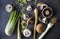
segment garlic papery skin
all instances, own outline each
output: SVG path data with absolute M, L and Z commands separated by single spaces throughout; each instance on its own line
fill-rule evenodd
M 53 27 L 53 24 L 52 23 L 48 23 L 46 30 L 42 33 L 38 39 L 42 39 L 46 34 L 49 30 L 49 29 Z
M 7 12 L 11 12 L 13 8 L 14 7 L 10 4 L 7 4 L 6 7 L 5 7 Z

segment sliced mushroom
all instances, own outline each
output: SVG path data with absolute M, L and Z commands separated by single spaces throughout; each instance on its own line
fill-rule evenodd
M 48 5 L 42 2 L 40 2 L 37 4 L 37 8 L 38 6 L 40 10 L 42 10 L 46 7 L 48 7 Z
M 14 7 L 10 4 L 7 4 L 6 6 L 6 10 L 7 12 L 11 12 L 13 8 Z
M 29 24 L 33 24 L 35 22 L 32 20 L 32 16 L 30 19 L 29 17 L 26 24 L 28 25 Z
M 27 37 L 31 36 L 31 31 L 29 29 L 25 29 L 23 32 L 23 34 L 26 38 Z
M 48 7 L 47 7 L 43 9 L 42 12 L 43 17 L 49 18 L 53 15 L 53 11 L 52 8 Z

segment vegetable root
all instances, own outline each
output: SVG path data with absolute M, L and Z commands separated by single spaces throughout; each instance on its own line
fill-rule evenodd
M 37 7 L 34 11 L 35 16 L 35 20 L 34 29 L 34 39 L 37 39 L 35 38 L 36 36 L 36 31 L 37 21 L 38 17 L 36 16 L 38 16 L 38 12 Z
M 20 28 L 20 18 L 18 21 L 17 33 L 17 39 L 21 39 L 21 35 Z

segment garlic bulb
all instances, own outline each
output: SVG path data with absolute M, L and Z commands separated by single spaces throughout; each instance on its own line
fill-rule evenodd
M 6 10 L 7 12 L 11 12 L 13 8 L 14 7 L 10 4 L 7 4 L 6 6 Z
M 29 11 L 33 10 L 32 9 L 31 5 L 28 5 L 26 10 Z
M 31 31 L 29 29 L 25 29 L 23 32 L 23 34 L 26 38 L 27 37 L 31 36 Z

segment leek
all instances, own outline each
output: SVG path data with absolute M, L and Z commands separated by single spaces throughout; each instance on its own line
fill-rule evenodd
M 11 36 L 14 30 L 14 29 L 19 17 L 19 13 L 17 13 L 14 9 L 11 13 L 10 19 L 9 20 L 6 26 L 5 30 L 5 34 L 9 36 Z

